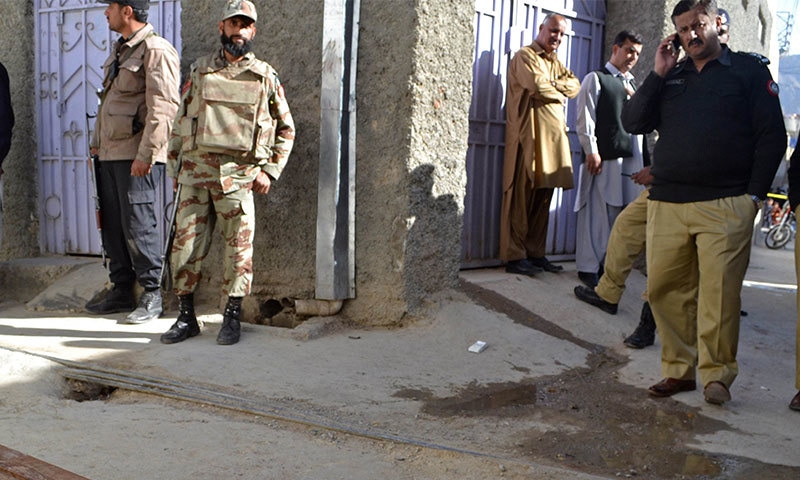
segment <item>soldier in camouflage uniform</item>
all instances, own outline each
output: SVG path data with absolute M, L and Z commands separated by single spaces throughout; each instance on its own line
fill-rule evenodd
M 255 223 L 253 192 L 267 194 L 272 182 L 279 177 L 288 159 L 294 140 L 294 123 L 275 69 L 249 52 L 252 39 L 256 32 L 257 13 L 253 4 L 246 0 L 228 0 L 219 25 L 223 47 L 213 54 L 200 58 L 192 65 L 189 79 L 183 88 L 182 99 L 170 143 L 167 173 L 181 186 L 171 258 L 174 291 L 179 298 L 179 316 L 170 329 L 161 336 L 162 343 L 176 343 L 199 334 L 200 330 L 194 311 L 193 293 L 201 276 L 201 264 L 208 252 L 215 223 L 219 225 L 224 241 L 224 271 L 222 289 L 228 296 L 217 344 L 233 345 L 239 341 L 242 298 L 250 292 L 252 277 L 252 253 Z

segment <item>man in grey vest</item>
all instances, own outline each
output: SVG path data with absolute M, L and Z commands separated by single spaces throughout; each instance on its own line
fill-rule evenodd
M 588 73 L 583 79 L 577 101 L 578 112 L 577 127 L 578 136 L 585 157 L 579 172 L 579 185 L 574 209 L 577 214 L 576 267 L 580 280 L 589 287 L 597 286 L 613 223 L 624 207 L 638 196 L 643 187 L 631 180 L 631 176 L 643 168 L 646 156 L 642 136 L 629 134 L 623 129 L 620 117 L 623 105 L 634 94 L 633 75 L 629 72 L 637 62 L 642 49 L 642 40 L 638 34 L 624 30 L 616 35 L 610 59 L 601 70 Z

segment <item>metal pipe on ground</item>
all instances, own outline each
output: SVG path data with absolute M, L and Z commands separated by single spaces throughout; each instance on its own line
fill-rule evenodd
M 286 309 L 290 308 L 294 310 L 296 315 L 307 316 L 330 316 L 338 314 L 343 305 L 343 300 L 302 299 L 282 298 L 281 305 Z

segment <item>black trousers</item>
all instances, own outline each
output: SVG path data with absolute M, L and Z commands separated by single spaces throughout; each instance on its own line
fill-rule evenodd
M 160 236 L 157 225 L 156 198 L 164 178 L 165 164 L 154 164 L 149 175 L 142 177 L 135 177 L 130 174 L 132 160 L 100 161 L 99 183 L 98 187 L 102 214 L 102 235 L 105 249 L 110 261 L 110 281 L 115 284 L 124 285 L 131 285 L 138 280 L 139 284 L 146 289 L 158 288 L 161 269 L 161 253 Z

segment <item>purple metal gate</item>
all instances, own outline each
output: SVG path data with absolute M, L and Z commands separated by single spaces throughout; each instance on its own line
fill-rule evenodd
M 38 148 L 40 216 L 40 248 L 43 253 L 100 255 L 100 240 L 97 232 L 90 176 L 87 163 L 88 151 L 87 138 L 94 124 L 93 117 L 87 129 L 86 114 L 95 115 L 98 107 L 97 89 L 101 87 L 103 77 L 102 66 L 118 35 L 109 31 L 104 11 L 108 5 L 86 0 L 35 0 L 35 6 Z M 151 0 L 148 20 L 162 36 L 171 42 L 180 53 L 180 0 Z M 158 207 L 163 212 L 165 202 L 169 202 L 172 196 L 170 179 L 166 179 Z M 164 236 L 163 225 L 160 234 Z
M 560 13 L 571 20 L 571 28 L 558 51 L 559 58 L 580 78 L 603 64 L 603 33 L 606 13 L 605 0 L 476 0 L 475 29 L 475 53 L 473 67 L 473 95 L 470 111 L 469 146 L 467 156 L 467 186 L 462 237 L 462 268 L 473 268 L 498 265 L 500 210 L 502 198 L 502 181 L 505 123 L 505 92 L 508 61 L 517 49 L 532 42 L 545 15 L 551 12 Z M 548 254 L 554 259 L 573 258 L 575 249 L 575 216 L 573 212 L 574 192 L 557 189 L 552 201 L 548 240 Z M 575 102 L 570 100 L 567 107 L 567 121 L 574 165 L 580 164 L 580 148 L 574 129 L 576 119 Z

